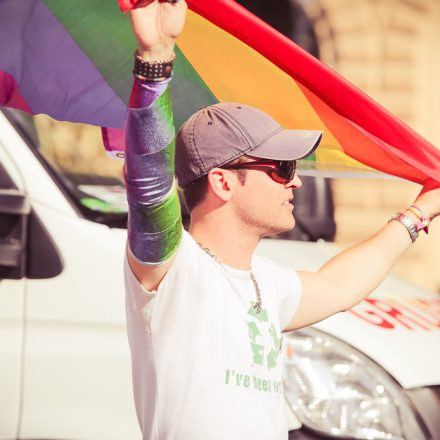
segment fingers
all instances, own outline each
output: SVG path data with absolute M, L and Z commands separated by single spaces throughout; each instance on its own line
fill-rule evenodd
M 134 4 L 133 9 L 136 9 L 141 8 L 147 6 L 152 3 L 154 3 L 157 1 L 159 2 L 157 3 L 168 3 L 173 5 L 177 3 L 181 0 L 139 0 Z
M 167 4 L 168 4 L 172 7 L 176 6 L 177 7 L 182 7 L 186 6 L 186 4 L 185 0 L 158 0 L 158 3 L 166 5 Z
M 415 205 L 421 209 L 425 216 L 431 220 L 440 215 L 440 182 L 432 179 L 427 181 L 422 189 L 415 202 Z
M 134 9 L 141 8 L 147 6 L 152 3 L 154 3 L 155 0 L 140 0 L 135 4 Z

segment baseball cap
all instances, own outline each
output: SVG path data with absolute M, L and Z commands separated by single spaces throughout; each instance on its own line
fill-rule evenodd
M 236 103 L 218 103 L 201 109 L 189 118 L 182 126 L 176 138 L 175 172 L 179 186 L 182 187 L 207 174 L 212 168 L 219 167 L 243 155 L 265 159 L 282 160 L 292 160 L 301 159 L 313 153 L 318 146 L 322 136 L 322 132 L 318 130 L 298 130 L 286 129 L 264 112 L 258 109 L 247 105 Z

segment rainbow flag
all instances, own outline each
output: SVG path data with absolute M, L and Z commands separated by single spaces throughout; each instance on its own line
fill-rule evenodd
M 323 141 L 314 155 L 299 164 L 303 174 L 338 175 L 365 175 L 379 171 L 423 184 L 431 179 L 440 183 L 440 151 L 344 79 L 245 9 L 231 0 L 188 0 L 190 10 L 185 29 L 178 41 L 174 78 L 171 89 L 177 127 L 191 114 L 202 106 L 221 101 L 241 102 L 261 108 L 289 128 L 319 129 L 324 131 Z M 87 123 L 107 128 L 103 131 L 105 147 L 117 157 L 123 149 L 123 121 L 131 87 L 131 73 L 135 43 L 127 16 L 120 13 L 116 2 L 105 0 L 78 0 L 73 3 L 65 0 L 0 0 L 0 104 L 17 108 L 33 113 L 46 113 L 56 119 Z M 136 0 L 119 0 L 121 7 L 130 9 Z

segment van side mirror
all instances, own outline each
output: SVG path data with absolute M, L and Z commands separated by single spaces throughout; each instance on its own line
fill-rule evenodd
M 25 274 L 25 263 L 27 239 L 27 227 L 28 217 L 31 211 L 31 206 L 25 193 L 19 190 L 13 189 L 0 189 L 0 279 L 6 278 L 21 279 Z

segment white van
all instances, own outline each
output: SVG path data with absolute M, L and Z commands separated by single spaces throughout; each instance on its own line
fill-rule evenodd
M 37 142 L 31 118 L 6 110 L 0 117 L 0 440 L 23 439 L 90 440 L 128 440 L 140 438 L 132 397 L 129 352 L 126 338 L 122 268 L 125 239 L 125 195 L 120 181 L 95 175 L 70 174 L 54 167 L 45 159 Z M 285 364 L 284 385 L 292 439 L 362 439 L 417 440 L 440 439 L 440 299 L 390 276 L 371 297 L 349 311 L 332 317 L 314 326 L 285 335 L 283 345 Z M 257 251 L 288 267 L 313 270 L 317 268 L 338 250 L 331 244 L 268 239 L 263 240 Z

